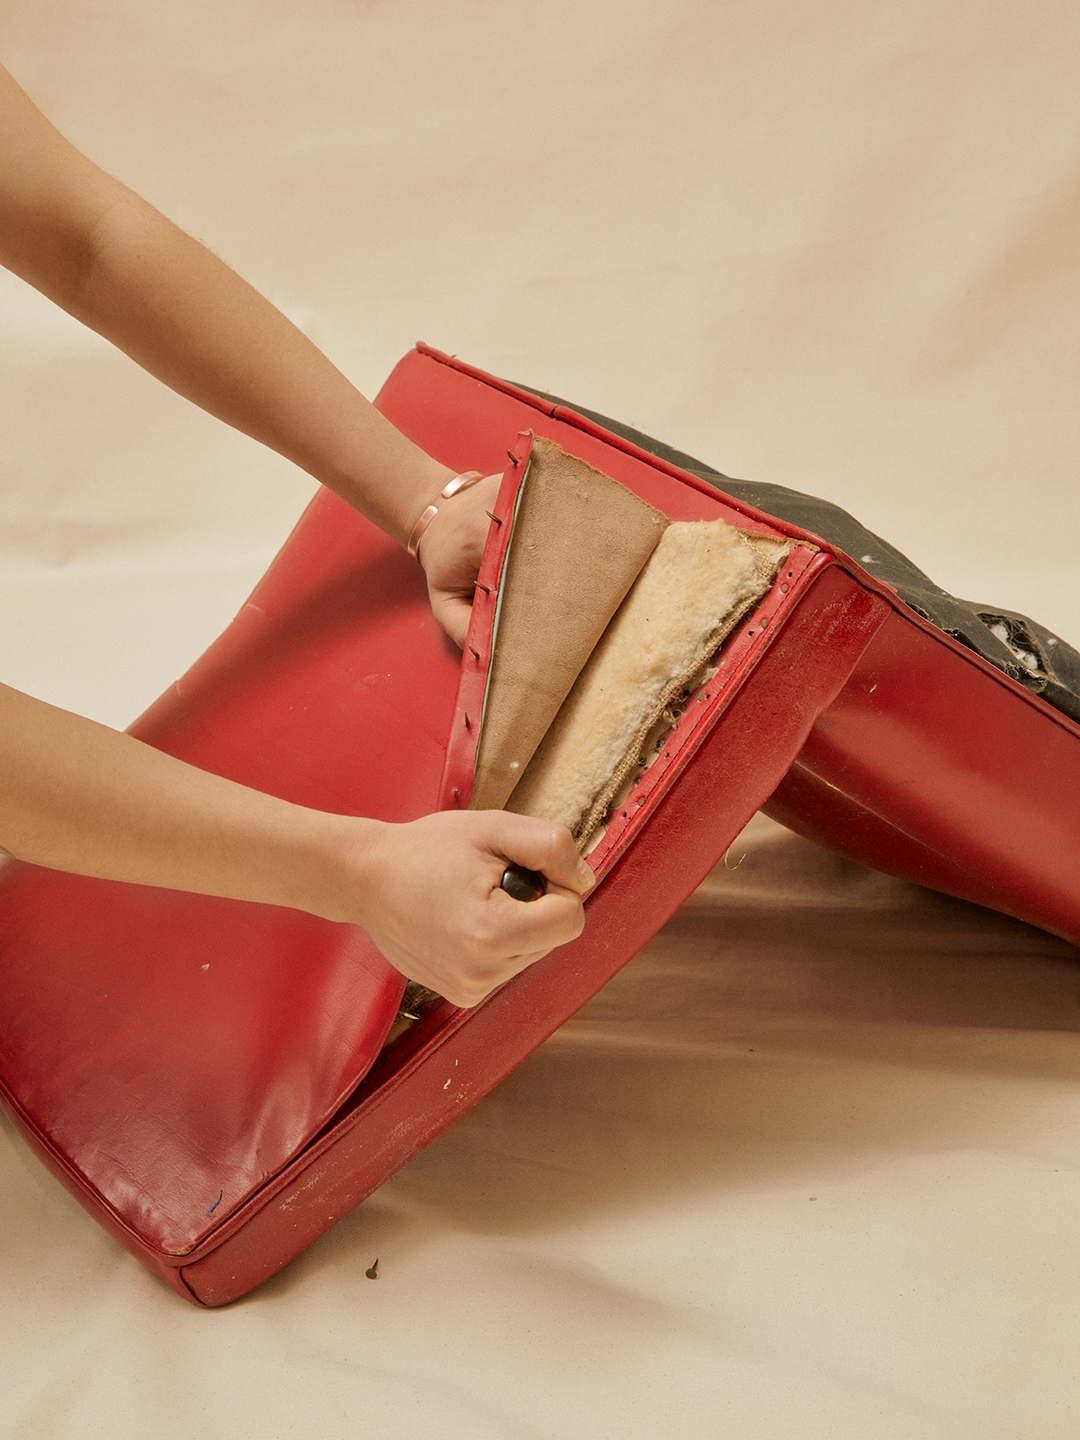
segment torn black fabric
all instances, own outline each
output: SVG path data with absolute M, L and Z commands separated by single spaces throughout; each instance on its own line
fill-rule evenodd
M 1080 652 L 1029 617 L 989 604 L 960 600 L 938 586 L 897 549 L 860 524 L 852 515 L 833 503 L 775 484 L 734 479 L 699 461 L 617 421 L 528 386 L 518 386 L 552 405 L 570 410 L 706 482 L 723 494 L 751 505 L 777 519 L 811 532 L 895 589 L 900 598 L 918 614 L 961 642 L 1076 722 L 1080 722 Z

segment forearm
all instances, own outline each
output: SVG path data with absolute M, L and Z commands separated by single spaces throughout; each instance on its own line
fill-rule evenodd
M 209 252 L 119 185 L 120 196 L 95 227 L 84 279 L 61 300 L 73 314 L 117 344 L 147 370 L 208 411 L 286 456 L 352 504 L 401 544 L 407 544 L 419 517 L 455 472 L 433 460 L 391 425 L 285 317 Z M 434 613 L 460 647 L 465 643 L 475 580 L 499 480 L 495 475 L 440 509 L 425 535 L 423 557 Z
M 403 825 L 328 814 L 288 803 L 194 768 L 132 738 L 0 686 L 0 850 L 30 862 L 83 875 L 292 907 L 329 919 L 362 925 L 398 970 L 461 1005 L 472 1005 L 537 958 L 579 934 L 583 921 L 580 897 L 593 880 L 564 827 L 503 812 L 442 812 Z M 503 869 L 511 861 L 549 876 L 548 893 L 531 905 L 512 900 L 499 888 Z
M 462 1005 L 472 1004 L 535 959 L 581 932 L 581 895 L 592 881 L 566 829 L 498 812 L 436 814 L 401 825 L 323 814 L 251 790 L 185 764 L 124 736 L 0 686 L 0 849 L 33 863 L 86 875 L 289 906 L 364 926 L 393 965 Z M 302 466 L 403 543 L 451 474 L 388 424 L 299 331 L 214 256 L 76 151 L 48 122 L 0 66 L 0 261 L 179 392 Z M 423 558 L 435 613 L 461 645 L 498 476 L 491 476 L 440 510 L 425 535 Z M 508 861 L 545 872 L 549 892 L 529 906 L 509 898 L 499 886 Z
M 291 906 L 335 919 L 346 918 L 342 910 L 342 856 L 347 856 L 362 883 L 365 846 L 376 823 L 323 814 L 274 798 L 195 768 L 129 737 L 0 685 L 0 847 L 16 857 L 49 867 L 97 877 Z M 363 896 L 356 894 L 352 918 L 360 918 Z
M 331 363 L 286 318 L 211 253 L 76 150 L 39 111 L 0 66 L 0 261 L 186 397 L 294 461 L 357 507 L 399 541 L 406 542 L 416 518 L 452 474 L 387 423 Z
M 417 517 L 453 473 L 429 457 L 388 422 L 296 327 L 221 261 L 138 198 L 124 192 L 95 228 L 90 259 L 78 293 L 63 299 L 66 308 L 179 393 L 231 425 L 282 454 L 351 503 L 402 544 L 406 542 Z

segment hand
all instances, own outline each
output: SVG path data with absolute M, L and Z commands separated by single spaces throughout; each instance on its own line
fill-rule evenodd
M 449 500 L 438 501 L 439 510 L 424 532 L 419 552 L 421 563 L 426 573 L 431 607 L 436 619 L 459 648 L 465 646 L 478 572 L 491 523 L 489 512 L 493 511 L 501 481 L 501 475 L 492 474 Z
M 584 925 L 581 895 L 595 882 L 591 872 L 580 858 L 568 829 L 552 823 L 498 811 L 440 812 L 410 823 L 373 825 L 362 854 L 361 913 L 334 917 L 359 920 L 389 961 L 407 977 L 433 989 L 459 1007 L 468 1008 L 554 948 L 578 937 Z M 499 888 L 503 872 L 510 861 L 543 872 L 548 880 L 548 893 L 530 904 L 514 900 Z

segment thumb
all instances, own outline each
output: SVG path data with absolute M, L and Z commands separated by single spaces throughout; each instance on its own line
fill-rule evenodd
M 471 615 L 472 603 L 471 595 L 467 597 L 463 595 L 433 590 L 429 589 L 429 599 L 433 615 L 438 623 L 457 647 L 463 650 L 466 642 Z

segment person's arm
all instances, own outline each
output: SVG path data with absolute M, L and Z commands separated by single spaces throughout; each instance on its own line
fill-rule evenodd
M 136 740 L 0 685 L 0 848 L 16 858 L 75 873 L 299 908 L 327 919 L 361 924 L 396 968 L 461 1006 L 470 1006 L 551 949 L 576 937 L 584 924 L 580 895 L 593 881 L 564 827 L 503 812 L 441 813 L 400 825 L 309 810 L 197 769 Z M 532 904 L 513 900 L 498 887 L 509 862 L 545 872 L 549 892 Z
M 77 151 L 44 117 L 6 71 L 0 68 L 0 262 L 118 347 L 163 382 L 214 415 L 287 457 L 348 501 L 404 546 L 417 520 L 454 473 L 430 457 L 387 422 L 295 326 L 213 254 Z M 497 482 L 494 476 L 443 505 L 424 537 L 422 556 L 436 615 L 460 646 L 464 641 L 471 595 Z
M 564 828 L 499 812 L 433 815 L 403 826 L 325 814 L 274 799 L 191 767 L 111 730 L 0 687 L 0 847 L 20 859 L 76 873 L 284 905 L 364 926 L 393 965 L 458 1004 L 470 1005 L 548 950 L 573 938 L 583 925 L 580 896 L 592 879 Z M 452 473 L 399 434 L 290 323 L 215 257 L 77 152 L 51 127 L 7 74 L 0 69 L 0 261 L 118 346 L 180 393 L 303 466 L 403 543 Z M 424 536 L 422 554 L 436 614 L 461 644 L 496 480 L 493 476 L 442 506 Z M 532 905 L 511 900 L 498 886 L 509 862 L 545 872 L 551 891 Z

